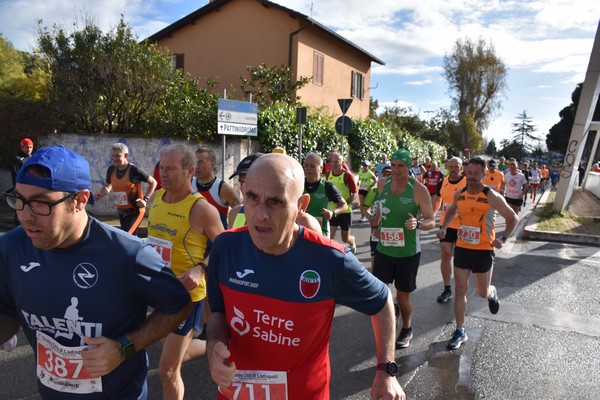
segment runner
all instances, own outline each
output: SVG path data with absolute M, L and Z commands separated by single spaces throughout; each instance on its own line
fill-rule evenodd
M 454 308 L 456 320 L 456 329 L 451 340 L 447 344 L 448 349 L 456 349 L 468 339 L 464 326 L 469 280 L 471 273 L 475 273 L 475 284 L 478 295 L 488 300 L 488 305 L 491 313 L 496 314 L 500 307 L 496 288 L 491 283 L 493 269 L 494 249 L 501 249 L 519 221 L 517 214 L 509 207 L 504 198 L 482 183 L 486 163 L 479 157 L 470 160 L 466 168 L 467 187 L 455 193 L 453 205 L 447 211 L 446 218 L 437 235 L 442 240 L 446 235 L 449 224 L 456 216 L 460 225 L 458 229 L 456 245 L 454 253 L 454 271 L 456 295 L 454 302 Z M 506 225 L 502 235 L 496 237 L 495 226 L 496 209 L 505 220 Z
M 240 204 L 242 200 L 240 192 L 228 183 L 215 176 L 216 158 L 214 151 L 207 148 L 197 148 L 195 155 L 197 161 L 195 174 L 196 178 L 196 188 L 200 194 L 208 200 L 219 212 L 223 227 L 227 229 L 227 217 L 230 209 Z
M 413 336 L 412 327 L 413 306 L 411 300 L 411 294 L 416 288 L 416 279 L 421 255 L 420 238 L 420 230 L 429 230 L 434 228 L 435 224 L 430 195 L 424 185 L 408 175 L 408 171 L 412 156 L 407 150 L 402 149 L 394 152 L 390 157 L 392 170 L 392 176 L 386 179 L 378 181 L 379 206 L 371 225 L 379 227 L 379 243 L 377 244 L 373 274 L 383 282 L 387 284 L 395 283 L 396 295 L 402 319 L 402 328 L 395 343 L 399 349 L 408 347 Z
M 542 173 L 540 169 L 538 167 L 538 163 L 534 162 L 532 167 L 531 174 L 530 184 L 529 185 L 531 189 L 531 193 L 530 198 L 531 198 L 533 203 L 535 204 L 536 197 L 538 189 L 541 183 L 542 177 Z
M 517 170 L 517 162 L 511 159 L 508 170 L 505 174 L 505 195 L 506 201 L 517 215 L 520 210 L 520 208 L 523 203 L 524 198 L 527 194 L 528 186 L 525 176 Z
M 372 399 L 406 399 L 395 375 L 398 370 L 394 358 L 393 336 L 394 332 L 392 297 L 388 288 L 368 272 L 353 255 L 342 246 L 300 226 L 295 221 L 298 213 L 306 208 L 310 196 L 303 194 L 304 176 L 301 165 L 291 157 L 278 154 L 267 154 L 256 160 L 248 172 L 244 197 L 248 227 L 226 231 L 215 240 L 209 266 L 209 299 L 212 313 L 208 325 L 208 360 L 212 378 L 219 386 L 219 399 L 237 398 L 242 399 L 260 398 L 329 400 L 330 369 L 328 352 L 330 335 L 336 303 L 342 304 L 372 316 L 375 338 L 377 365 L 371 391 Z
M 330 237 L 329 232 L 329 220 L 337 215 L 347 210 L 347 205 L 337 187 L 330 182 L 328 182 L 321 176 L 323 168 L 323 160 L 317 153 L 311 152 L 306 155 L 303 165 L 305 176 L 304 194 L 310 194 L 310 202 L 307 208 L 306 212 L 316 218 L 321 225 L 323 235 L 328 238 Z M 330 204 L 334 204 L 336 208 L 330 208 Z
M 335 239 L 335 236 L 338 226 L 341 230 L 341 239 L 351 248 L 352 252 L 356 251 L 355 237 L 351 234 L 352 220 L 352 204 L 357 198 L 358 189 L 356 184 L 356 180 L 351 172 L 343 169 L 342 156 L 338 153 L 334 153 L 331 157 L 331 162 L 332 168 L 326 176 L 326 180 L 332 183 L 338 188 L 347 204 L 348 208 L 344 213 L 337 214 L 330 220 L 331 230 L 331 239 Z M 334 203 L 329 207 L 334 208 Z
M 370 166 L 371 165 L 369 161 L 365 161 L 362 163 L 362 167 L 358 174 L 359 182 L 359 190 L 358 190 L 361 215 L 360 222 L 367 222 L 370 215 L 369 207 L 365 207 L 364 201 L 365 197 L 370 190 L 375 186 L 377 182 L 377 178 L 375 174 L 371 171 Z
M 148 358 L 144 349 L 174 328 L 191 310 L 189 294 L 150 245 L 137 238 L 105 224 L 88 215 L 85 209 L 87 202 L 93 203 L 89 165 L 82 156 L 62 146 L 40 148 L 24 165 L 17 176 L 16 187 L 4 193 L 4 197 L 10 207 L 16 210 L 22 224 L 0 238 L 0 343 L 13 336 L 20 325 L 36 355 L 38 386 L 41 397 L 45 399 L 71 399 L 88 397 L 95 399 L 147 399 Z
M 488 168 L 485 173 L 483 180 L 483 184 L 490 187 L 497 192 L 502 195 L 504 194 L 505 174 L 500 171 L 496 169 L 496 161 L 491 158 L 488 162 Z
M 425 172 L 423 181 L 427 189 L 430 194 L 432 201 L 433 202 L 435 198 L 438 186 L 438 185 L 444 178 L 442 173 L 437 167 L 437 162 L 430 162 L 430 169 L 426 172 Z
M 433 207 L 434 216 L 441 207 L 440 222 L 440 226 L 445 222 L 447 210 L 453 202 L 456 191 L 460 190 L 466 186 L 466 181 L 462 172 L 462 159 L 458 157 L 452 157 L 448 162 L 449 176 L 439 184 Z M 452 288 L 451 284 L 452 272 L 452 268 L 451 261 L 457 236 L 457 230 L 460 224 L 456 219 L 447 224 L 448 228 L 445 237 L 439 240 L 441 256 L 440 261 L 440 270 L 442 277 L 444 286 L 444 290 L 437 298 L 437 303 L 445 303 L 452 299 Z
M 121 229 L 131 234 L 135 235 L 140 224 L 144 217 L 145 208 L 150 197 L 154 191 L 158 182 L 144 171 L 128 161 L 129 153 L 128 147 L 122 143 L 115 143 L 111 148 L 111 156 L 113 165 L 108 168 L 106 176 L 106 180 L 100 192 L 95 195 L 96 202 L 104 197 L 112 190 L 113 194 L 114 202 L 118 211 Z M 142 182 L 146 182 L 148 184 L 145 194 L 143 191 Z
M 159 365 L 159 373 L 163 388 L 163 399 L 183 399 L 185 390 L 180 368 L 183 362 L 205 354 L 206 342 L 199 340 L 192 340 L 194 332 L 199 333 L 201 329 L 202 304 L 206 296 L 205 274 L 208 258 L 205 254 L 208 239 L 212 240 L 224 230 L 219 218 L 219 212 L 200 193 L 192 193 L 190 182 L 194 174 L 197 161 L 193 149 L 183 144 L 175 144 L 162 148 L 160 158 L 160 172 L 163 188 L 153 196 L 148 219 L 148 239 L 189 292 L 194 306 L 192 312 L 181 320 L 179 326 L 170 333 L 162 340 L 163 348 Z

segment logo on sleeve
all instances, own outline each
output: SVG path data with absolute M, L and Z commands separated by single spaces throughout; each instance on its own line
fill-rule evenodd
M 312 270 L 306 270 L 301 274 L 299 282 L 299 288 L 302 296 L 308 299 L 315 297 L 319 290 L 321 281 L 320 275 L 316 271 Z

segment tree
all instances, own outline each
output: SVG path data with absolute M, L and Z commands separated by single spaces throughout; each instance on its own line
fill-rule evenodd
M 493 156 L 496 154 L 497 150 L 495 140 L 492 138 L 489 142 L 486 148 L 484 153 L 487 155 Z
M 501 149 L 499 153 L 502 156 L 506 158 L 514 158 L 518 160 L 522 159 L 523 155 L 526 153 L 525 151 L 518 141 L 512 141 L 507 139 L 501 140 Z
M 445 55 L 443 60 L 444 76 L 448 83 L 454 110 L 456 111 L 461 128 L 461 148 L 470 148 L 472 152 L 480 150 L 471 140 L 482 133 L 488 126 L 495 114 L 501 107 L 500 98 L 507 86 L 506 81 L 507 70 L 503 62 L 495 53 L 494 45 L 480 38 L 476 43 L 467 37 L 463 40 L 458 39 L 455 44 L 452 53 Z M 473 131 L 474 126 L 477 132 Z
M 294 106 L 301 98 L 295 93 L 310 81 L 310 77 L 300 77 L 297 81 L 292 81 L 292 69 L 288 66 L 284 65 L 276 66 L 269 66 L 262 64 L 258 66 L 248 66 L 247 69 L 249 76 L 248 78 L 241 76 L 241 88 L 245 95 L 252 94 L 252 101 L 258 104 L 259 108 L 263 109 L 272 105 L 277 102 L 282 102 Z
M 0 96 L 4 96 L 17 97 L 23 99 L 35 101 L 41 101 L 46 99 L 49 80 L 48 76 L 42 67 L 42 63 L 39 57 L 15 50 L 10 42 L 5 40 L 0 33 Z
M 518 143 L 523 152 L 518 159 L 520 159 L 535 149 L 535 145 L 531 144 L 532 141 L 538 142 L 541 140 L 532 133 L 538 129 L 532 123 L 532 118 L 528 116 L 526 110 L 525 110 L 517 116 L 518 122 L 512 123 L 512 131 L 514 135 L 511 141 Z
M 90 19 L 86 19 L 83 29 L 69 33 L 62 28 L 55 25 L 52 32 L 45 28 L 40 20 L 37 42 L 41 53 L 50 68 L 52 83 L 50 94 L 52 104 L 64 128 L 75 131 L 95 133 L 104 132 L 132 132 L 145 114 L 159 99 L 172 77 L 171 56 L 154 45 L 140 44 L 122 18 L 115 29 L 105 34 Z
M 8 166 L 18 148 L 19 140 L 24 136 L 28 136 L 34 139 L 40 133 L 49 131 L 55 126 L 55 122 L 52 118 L 52 112 L 48 110 L 48 98 L 49 78 L 42 66 L 41 59 L 37 56 L 28 54 L 14 49 L 13 45 L 0 34 L 0 126 L 2 126 L 3 146 L 0 146 L 0 164 Z
M 379 107 L 379 103 L 377 99 L 374 99 L 371 95 L 370 99 L 369 108 L 369 118 L 373 119 L 377 119 L 377 111 Z
M 385 107 L 382 113 L 377 118 L 377 120 L 384 124 L 393 132 L 405 131 L 411 134 L 412 136 L 424 139 L 428 132 L 427 122 L 420 119 L 418 115 L 414 113 L 412 109 L 399 106 L 396 101 L 394 105 L 389 107 Z

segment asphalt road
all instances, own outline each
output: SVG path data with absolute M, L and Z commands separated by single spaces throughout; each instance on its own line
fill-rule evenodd
M 456 351 L 448 351 L 445 346 L 454 329 L 452 304 L 438 304 L 435 300 L 442 288 L 439 266 L 438 244 L 432 232 L 421 235 L 423 251 L 417 283 L 419 288 L 413 295 L 414 311 L 413 328 L 415 336 L 409 348 L 396 351 L 396 360 L 400 365 L 401 374 L 399 380 L 409 399 L 503 399 L 599 399 L 600 393 L 600 248 L 544 242 L 523 241 L 511 238 L 505 247 L 497 253 L 493 282 L 498 288 L 501 307 L 498 315 L 490 315 L 485 299 L 478 298 L 471 285 L 466 323 L 469 341 Z M 375 347 L 369 318 L 345 307 L 337 307 L 330 347 L 332 372 L 331 399 L 367 399 L 374 374 Z M 20 333 L 18 349 L 10 353 L 0 352 L 0 399 L 38 399 L 35 381 L 33 353 Z M 187 399 L 215 399 L 216 389 L 210 378 L 205 357 L 188 363 L 183 368 Z M 160 345 L 149 348 L 151 370 L 149 377 L 150 399 L 161 399 L 161 390 L 157 369 Z M 368 228 L 367 223 L 355 223 L 354 230 L 360 244 L 356 255 L 369 267 Z M 529 211 L 529 204 L 520 217 Z

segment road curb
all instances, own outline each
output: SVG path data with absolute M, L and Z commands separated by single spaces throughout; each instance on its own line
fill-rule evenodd
M 548 189 L 532 209 L 527 217 L 526 225 L 521 234 L 521 238 L 526 240 L 541 241 L 556 242 L 580 245 L 588 245 L 600 247 L 600 236 L 581 234 L 573 234 L 561 232 L 545 231 L 537 231 L 537 223 L 538 219 L 536 213 L 537 206 L 543 207 L 547 202 L 547 198 L 550 192 Z

